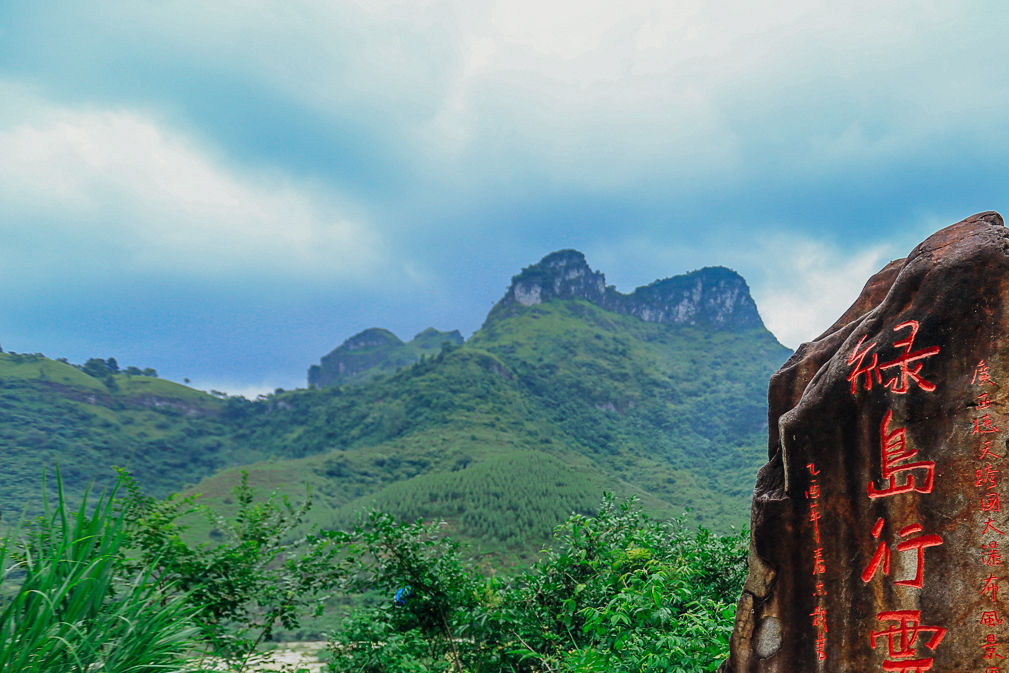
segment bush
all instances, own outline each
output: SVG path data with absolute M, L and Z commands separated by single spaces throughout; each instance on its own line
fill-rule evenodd
M 142 553 L 136 567 L 145 568 L 160 582 L 167 583 L 199 610 L 194 618 L 205 655 L 221 658 L 232 670 L 241 671 L 261 654 L 260 645 L 270 639 L 277 624 L 294 630 L 305 613 L 321 610 L 325 590 L 339 584 L 342 574 L 332 560 L 339 547 L 317 537 L 310 542 L 299 533 L 311 504 L 308 498 L 298 507 L 275 494 L 257 503 L 254 489 L 248 485 L 248 476 L 245 472 L 233 492 L 238 509 L 232 517 L 222 517 L 188 499 L 170 498 L 161 502 L 145 495 L 128 475 L 121 473 L 127 492 L 122 505 L 128 516 L 130 543 Z M 193 544 L 186 538 L 183 517 L 200 512 L 210 519 L 213 544 Z
M 634 500 L 618 504 L 608 495 L 596 517 L 573 515 L 556 529 L 554 546 L 532 567 L 505 582 L 486 578 L 462 560 L 458 545 L 441 537 L 439 524 L 397 523 L 387 514 L 372 513 L 367 524 L 342 538 L 350 557 L 355 591 L 377 590 L 386 598 L 377 605 L 359 610 L 332 635 L 330 670 L 376 673 L 416 670 L 537 672 L 694 673 L 713 671 L 727 654 L 735 603 L 745 575 L 746 535 L 717 536 L 702 528 L 691 534 L 680 520 L 665 523 L 650 520 Z
M 55 508 L 45 501 L 45 513 L 33 526 L 17 526 L 9 532 L 0 549 L 0 566 L 3 570 L 2 581 L 13 588 L 11 595 L 0 599 L 0 669 L 6 673 L 67 673 L 101 669 L 105 673 L 179 670 L 192 643 L 191 617 L 194 611 L 181 597 L 171 598 L 156 587 L 146 569 L 123 575 L 120 559 L 124 541 L 124 517 L 114 511 L 112 497 L 100 496 L 90 515 L 86 496 L 76 513 L 67 511 L 61 483 Z

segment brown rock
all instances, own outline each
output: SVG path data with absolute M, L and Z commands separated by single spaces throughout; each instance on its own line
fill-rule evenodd
M 737 610 L 730 657 L 719 671 L 772 673 L 906 671 L 992 672 L 1009 668 L 1009 353 L 999 346 L 1009 342 L 1009 313 L 1003 306 L 1009 295 L 1009 232 L 996 212 L 981 213 L 940 231 L 916 247 L 906 259 L 892 262 L 868 281 L 860 297 L 831 328 L 811 343 L 804 344 L 771 380 L 769 391 L 769 461 L 758 474 L 751 515 L 750 573 Z

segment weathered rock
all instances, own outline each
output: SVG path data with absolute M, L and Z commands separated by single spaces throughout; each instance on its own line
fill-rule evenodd
M 707 267 L 685 274 L 659 280 L 625 295 L 606 283 L 604 274 L 589 267 L 583 254 L 575 250 L 563 250 L 550 254 L 512 278 L 512 282 L 504 297 L 497 303 L 488 316 L 488 322 L 513 314 L 521 309 L 555 299 L 581 299 L 613 312 L 634 316 L 644 321 L 671 325 L 700 326 L 716 329 L 737 330 L 764 327 L 745 280 L 734 271 L 723 267 Z
M 729 659 L 719 671 L 771 673 L 906 671 L 993 672 L 1009 668 L 1009 559 L 1003 567 L 1000 553 L 1009 547 L 1009 515 L 1000 506 L 1000 497 L 1009 497 L 1009 482 L 1002 483 L 1003 469 L 1009 474 L 1009 353 L 1001 345 L 1009 342 L 1009 233 L 998 213 L 979 214 L 941 230 L 872 278 L 852 307 L 818 339 L 802 346 L 771 380 L 769 395 L 769 460 L 757 477 L 751 516 L 750 574 L 738 606 Z

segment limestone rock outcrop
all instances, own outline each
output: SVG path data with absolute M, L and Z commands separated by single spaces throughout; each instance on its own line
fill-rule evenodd
M 992 673 L 1009 669 L 1009 557 L 1009 509 L 1000 505 L 1009 492 L 1009 366 L 1009 233 L 997 212 L 981 213 L 934 233 L 904 259 L 892 262 L 870 279 L 852 307 L 819 338 L 802 346 L 772 378 L 769 389 L 769 461 L 758 474 L 751 513 L 750 573 L 738 606 L 729 659 L 718 669 L 723 673 L 769 673 L 927 671 Z
M 718 329 L 764 328 L 745 280 L 735 272 L 723 267 L 710 267 L 653 282 L 628 294 L 619 293 L 613 286 L 607 286 L 604 274 L 589 267 L 583 254 L 575 250 L 563 250 L 550 254 L 512 278 L 512 282 L 504 297 L 491 311 L 488 320 L 510 313 L 518 308 L 531 306 L 554 299 L 582 299 L 610 311 L 635 316 L 647 322 L 675 325 L 702 326 Z

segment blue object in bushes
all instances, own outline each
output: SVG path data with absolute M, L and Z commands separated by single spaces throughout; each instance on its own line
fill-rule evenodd
M 400 606 L 405 605 L 408 598 L 411 592 L 411 588 L 408 586 L 401 588 L 396 592 L 394 599 L 394 603 Z

